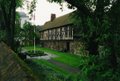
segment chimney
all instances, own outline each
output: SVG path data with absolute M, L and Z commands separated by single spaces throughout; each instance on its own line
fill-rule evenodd
M 56 14 L 51 14 L 51 21 L 52 21 L 56 18 Z

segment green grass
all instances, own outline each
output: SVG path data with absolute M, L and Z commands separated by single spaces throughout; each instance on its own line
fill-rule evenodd
M 45 60 L 36 60 L 38 59 L 32 61 L 36 63 L 39 65 L 39 64 L 45 66 L 43 67 L 47 67 L 55 71 L 56 72 L 60 73 L 64 75 L 68 75 L 70 73 L 68 72 L 63 69 L 58 67 L 59 66 L 54 65 L 49 62 Z
M 81 62 L 80 57 L 69 53 L 65 53 L 54 50 L 52 50 L 48 48 L 36 47 L 36 50 L 38 50 L 46 52 L 57 55 L 59 57 L 53 58 L 53 59 L 60 62 L 64 63 L 73 67 L 79 67 L 79 66 Z M 29 46 L 31 47 L 23 47 L 28 50 L 33 50 L 34 49 L 33 46 Z
M 41 51 L 53 54 L 57 55 L 57 57 L 53 58 L 52 59 L 60 62 L 65 64 L 76 68 L 77 66 L 78 68 L 81 62 L 82 62 L 80 57 L 73 54 L 61 52 L 54 50 L 48 49 L 50 48 L 45 48 L 37 46 L 36 49 L 37 51 Z M 65 76 L 66 77 L 70 75 L 74 80 L 72 81 L 76 81 L 76 76 L 77 78 L 78 73 L 74 73 L 76 74 L 68 72 L 62 68 L 47 61 L 48 60 L 43 60 L 39 59 L 41 60 L 36 59 L 35 60 L 31 60 L 33 61 L 39 65 L 41 65 L 45 67 L 46 69 L 46 67 L 52 69 L 52 70 Z M 25 47 L 23 48 L 29 51 L 34 49 L 34 47 L 32 46 L 28 46 L 30 47 Z
M 51 76 L 51 73 L 55 78 L 57 73 L 57 75 L 62 75 L 63 78 L 64 76 L 64 79 L 68 77 L 69 75 L 72 79 L 72 81 L 78 81 L 76 80 L 77 74 L 75 74 L 68 72 L 65 70 L 57 66 L 50 63 L 46 60 L 42 60 L 41 58 L 41 60 L 35 59 L 33 60 L 29 60 L 27 61 L 26 59 L 26 62 L 29 66 L 34 72 L 34 75 L 35 73 L 37 77 L 38 77 L 43 81 L 44 81 L 46 75 L 49 76 Z M 56 76 L 59 78 L 61 77 Z M 56 79 L 55 81 L 57 81 Z
M 65 77 L 71 76 L 73 80 L 73 81 L 77 81 L 76 78 L 78 74 L 79 73 L 73 74 L 75 73 L 71 73 L 65 70 L 60 67 L 56 66 L 58 65 L 53 65 L 53 64 L 45 60 L 39 60 L 35 59 L 37 60 L 31 60 L 34 62 L 39 65 L 41 65 L 46 68 L 49 68 L 55 72 L 57 72 L 59 74 L 63 75 Z

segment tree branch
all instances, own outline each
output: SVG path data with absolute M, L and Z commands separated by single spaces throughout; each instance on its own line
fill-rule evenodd
M 77 0 L 75 4 L 75 0 L 65 0 L 65 1 L 73 6 L 74 6 L 80 11 L 84 14 L 87 15 L 91 16 L 92 14 L 92 12 L 88 9 L 86 5 L 82 3 L 80 4 L 76 4 L 77 2 Z
M 2 9 L 4 20 L 6 28 L 8 26 L 7 22 L 8 24 L 8 20 L 7 11 L 6 13 L 5 8 L 3 4 L 1 4 L 1 11 Z

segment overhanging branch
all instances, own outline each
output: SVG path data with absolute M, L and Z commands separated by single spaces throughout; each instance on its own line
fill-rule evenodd
M 77 4 L 76 5 L 75 0 L 65 0 L 65 1 L 73 6 L 74 6 L 80 11 L 84 14 L 87 15 L 91 16 L 92 14 L 92 12 L 87 8 L 85 4 Z

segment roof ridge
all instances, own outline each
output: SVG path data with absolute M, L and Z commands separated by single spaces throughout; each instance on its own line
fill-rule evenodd
M 56 18 L 52 21 L 48 21 L 44 24 L 42 28 L 43 28 L 43 30 L 54 28 L 59 27 L 70 24 L 72 24 L 72 21 L 70 20 L 70 16 L 73 12 L 69 13 L 68 13 L 62 16 L 60 16 Z
M 68 15 L 72 14 L 74 11 L 72 12 L 70 12 L 61 16 L 57 17 L 52 21 L 50 21 L 50 20 L 45 22 L 45 23 L 52 22 L 57 19 L 65 16 Z

